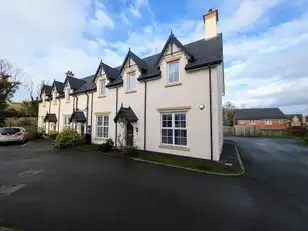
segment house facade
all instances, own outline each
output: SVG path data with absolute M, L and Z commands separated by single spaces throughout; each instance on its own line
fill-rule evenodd
M 205 28 L 205 34 L 203 39 L 184 45 L 171 33 L 160 53 L 142 59 L 130 50 L 119 67 L 112 67 L 101 61 L 94 75 L 81 79 L 74 78 L 73 72 L 66 72 L 66 80 L 62 83 L 55 81 L 52 86 L 43 86 L 39 108 L 39 126 L 47 132 L 51 130 L 61 131 L 68 128 L 75 129 L 81 134 L 90 133 L 94 144 L 101 144 L 109 138 L 113 139 L 116 146 L 135 146 L 143 150 L 218 161 L 222 150 L 223 140 L 222 113 L 222 97 L 224 90 L 223 53 L 222 34 L 218 34 L 218 10 L 211 10 L 203 16 Z
M 283 113 L 279 108 L 251 108 L 249 109 L 235 109 L 234 118 L 234 125 L 255 125 L 259 127 L 261 129 L 282 130 L 286 129 L 287 127 L 287 119 Z
M 301 127 L 305 125 L 305 117 L 301 114 L 286 114 L 288 127 Z

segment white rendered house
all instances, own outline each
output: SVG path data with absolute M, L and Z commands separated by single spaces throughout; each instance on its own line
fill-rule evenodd
M 74 78 L 72 72 L 68 72 L 64 83 L 54 81 L 53 86 L 46 86 L 42 89 L 41 102 L 39 108 L 39 126 L 44 127 L 46 131 L 54 129 L 60 131 L 67 128 L 77 129 L 81 134 L 92 133 L 92 143 L 101 144 L 109 138 L 113 139 L 116 145 L 134 145 L 144 150 L 218 161 L 222 150 L 223 140 L 222 113 L 222 97 L 224 93 L 223 48 L 222 34 L 218 34 L 218 10 L 210 11 L 203 16 L 205 26 L 205 34 L 200 40 L 184 45 L 171 33 L 160 53 L 142 59 L 129 50 L 124 60 L 119 60 L 120 67 L 112 67 L 101 61 L 94 75 L 82 79 Z

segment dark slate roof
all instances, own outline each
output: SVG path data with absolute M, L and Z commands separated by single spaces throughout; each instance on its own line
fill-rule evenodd
M 92 82 L 95 77 L 94 73 L 93 75 L 90 75 L 86 77 L 82 78 L 82 80 L 87 81 L 88 81 Z
M 77 90 L 78 89 L 86 83 L 86 81 L 82 79 L 75 78 L 70 76 L 67 76 L 66 79 L 65 84 L 67 80 L 68 81 L 70 85 L 70 86 L 73 90 Z
M 43 86 L 44 91 L 47 96 L 50 96 L 52 91 L 52 86 L 46 85 Z
M 191 70 L 209 65 L 212 65 L 220 63 L 223 61 L 223 45 L 222 34 L 220 33 L 215 37 L 207 40 L 203 39 L 184 45 L 182 48 L 187 55 L 191 58 L 185 68 L 187 70 Z M 141 59 L 138 58 L 136 63 L 139 68 L 143 66 L 145 71 L 138 77 L 138 81 L 155 78 L 159 77 L 161 73 L 159 69 L 156 65 L 161 57 L 162 53 L 157 54 Z M 115 80 L 108 83 L 105 87 L 110 87 L 120 85 L 123 83 L 122 76 L 118 76 Z M 180 46 L 178 39 L 173 35 L 173 37 L 169 39 L 176 43 Z M 121 72 L 121 70 L 125 64 L 128 54 L 121 67 L 114 68 Z M 141 64 L 140 60 L 143 61 Z M 164 49 L 161 51 L 164 52 Z
M 57 119 L 56 114 L 46 114 L 44 121 L 45 122 L 57 122 Z
M 286 119 L 292 120 L 295 116 L 300 120 L 302 120 L 302 116 L 303 118 L 302 114 L 286 114 L 284 115 L 288 118 Z
M 269 119 L 267 120 L 274 119 L 286 119 L 286 118 L 282 111 L 278 108 L 253 108 L 249 109 L 235 109 L 235 119 L 242 120 L 260 120 Z
M 64 83 L 58 81 L 54 81 L 53 86 L 55 86 L 58 93 L 59 93 L 63 92 L 64 84 Z
M 140 58 L 130 50 L 129 50 L 123 62 L 119 71 L 119 73 L 121 73 L 128 59 L 131 58 L 135 63 L 139 69 L 141 73 L 147 72 L 148 66 L 147 68 L 147 64 L 144 61 L 144 60 Z
M 120 120 L 123 119 L 130 123 L 131 122 L 137 122 L 138 120 L 137 116 L 135 114 L 131 108 L 130 106 L 127 108 L 123 107 L 122 106 L 119 110 L 116 115 L 114 119 L 114 122 L 117 123 L 119 119 Z
M 70 122 L 74 121 L 75 122 L 86 122 L 86 118 L 83 112 L 78 110 L 76 111 L 74 111 L 70 118 Z
M 90 81 L 86 81 L 81 87 L 74 92 L 74 94 L 78 94 L 86 92 L 95 91 L 96 89 L 96 84 L 94 82 Z

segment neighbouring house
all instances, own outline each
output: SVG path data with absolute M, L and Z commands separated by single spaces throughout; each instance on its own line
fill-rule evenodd
M 305 122 L 305 119 L 303 115 L 301 114 L 285 114 L 285 115 L 287 119 L 287 123 L 288 127 L 300 127 L 304 126 Z
M 160 53 L 145 58 L 141 58 L 129 50 L 124 60 L 119 60 L 120 66 L 112 67 L 102 61 L 99 64 L 95 74 L 81 79 L 75 78 L 73 73 L 68 70 L 64 83 L 54 81 L 53 86 L 43 86 L 39 111 L 39 125 L 47 131 L 52 130 L 60 131 L 69 128 L 76 129 L 80 134 L 88 133 L 92 134 L 92 143 L 101 144 L 109 138 L 113 139 L 116 146 L 126 145 L 130 146 L 134 145 L 144 150 L 218 161 L 222 150 L 223 140 L 222 113 L 222 96 L 224 92 L 223 45 L 222 34 L 218 33 L 218 10 L 211 10 L 203 16 L 205 28 L 204 37 L 197 41 L 184 45 L 171 33 Z
M 278 108 L 252 108 L 248 109 L 235 109 L 234 118 L 234 125 L 255 125 L 260 127 L 260 129 L 265 129 L 280 130 L 285 129 L 287 128 L 286 121 L 287 121 L 285 116 L 283 112 Z

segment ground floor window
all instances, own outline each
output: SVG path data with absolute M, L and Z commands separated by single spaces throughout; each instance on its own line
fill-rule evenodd
M 272 123 L 272 121 L 270 120 L 265 120 L 265 125 L 271 125 Z
M 109 116 L 97 116 L 97 121 L 96 119 L 97 123 L 97 127 L 96 132 L 97 130 L 96 136 L 100 138 L 108 138 L 108 134 L 109 120 Z
M 64 116 L 63 120 L 64 122 L 64 130 L 70 129 L 70 120 L 69 122 L 70 117 L 68 116 Z
M 162 113 L 161 116 L 161 140 L 162 144 L 175 145 L 186 146 L 187 144 L 187 126 L 186 113 L 182 112 L 184 113 Z

